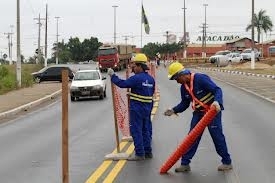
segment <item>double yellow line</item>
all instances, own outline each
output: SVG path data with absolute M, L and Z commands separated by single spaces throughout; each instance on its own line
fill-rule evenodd
M 85 183 L 95 183 L 98 181 L 103 179 L 102 176 L 111 165 L 113 165 L 113 161 L 115 164 L 108 174 L 104 179 L 103 183 L 109 183 L 113 182 L 124 166 L 126 164 L 127 160 L 121 160 L 117 161 L 109 160 L 104 160 L 103 162 L 93 173 L 86 181 Z M 127 142 L 123 141 L 118 145 L 120 145 L 120 149 L 122 149 L 129 145 L 128 149 L 126 151 L 127 154 L 132 154 L 134 150 L 134 146 L 132 142 Z M 153 108 L 151 112 L 151 120 L 153 120 L 153 118 L 156 113 L 158 106 L 159 97 L 159 93 L 157 93 L 156 97 L 154 100 L 154 104 Z M 117 149 L 115 149 L 112 153 L 112 154 L 117 153 Z

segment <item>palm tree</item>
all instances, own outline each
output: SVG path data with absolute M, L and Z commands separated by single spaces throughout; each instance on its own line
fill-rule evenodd
M 273 26 L 273 24 L 271 20 L 270 16 L 266 15 L 266 10 L 263 10 L 261 9 L 258 14 L 255 14 L 254 21 L 254 25 L 257 30 L 257 36 L 258 44 L 260 41 L 260 36 L 262 31 L 264 31 L 266 34 L 269 30 L 271 33 Z M 246 27 L 246 31 L 248 31 L 252 28 L 252 24 L 250 24 Z

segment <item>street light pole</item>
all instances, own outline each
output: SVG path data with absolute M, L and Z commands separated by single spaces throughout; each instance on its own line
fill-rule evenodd
M 184 41 L 183 48 L 183 58 L 186 58 L 186 11 L 185 0 L 184 1 L 184 8 L 182 8 L 183 10 L 184 20 L 183 27 L 184 25 L 183 29 L 184 28 L 183 32 L 184 30 L 184 36 L 183 34 L 184 38 L 183 36 Z
M 203 4 L 203 5 L 205 8 L 205 14 L 204 29 L 203 41 L 204 43 L 203 42 L 204 47 L 204 51 L 202 52 L 204 52 L 204 56 L 202 57 L 206 57 L 206 30 L 207 26 L 206 21 L 206 7 L 209 5 L 207 4 Z
M 58 39 L 59 35 L 58 30 L 58 21 L 60 17 L 55 17 L 56 19 L 56 63 L 57 65 L 59 61 L 58 58 L 58 53 L 59 51 L 58 48 L 59 50 L 58 45 Z
M 21 56 L 20 39 L 20 2 L 21 1 L 17 0 L 17 60 L 16 69 L 16 73 L 18 88 L 22 87 L 21 86 Z
M 255 69 L 255 55 L 254 50 L 255 46 L 254 37 L 254 25 L 255 27 L 254 22 L 255 17 L 254 14 L 254 0 L 252 0 L 252 15 L 251 22 L 252 20 L 251 25 L 252 25 L 251 27 L 252 31 L 250 32 L 252 33 L 251 38 L 252 39 L 251 42 L 252 42 L 251 49 L 251 69 Z
M 119 6 L 116 5 L 111 6 L 114 8 L 114 44 L 116 44 L 116 8 Z

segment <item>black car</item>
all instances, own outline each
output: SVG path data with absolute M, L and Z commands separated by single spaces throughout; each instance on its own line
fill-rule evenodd
M 57 81 L 62 82 L 62 70 L 66 69 L 68 72 L 69 80 L 72 80 L 74 76 L 74 74 L 72 70 L 68 67 L 64 66 L 52 66 L 50 67 L 46 67 L 37 72 L 32 73 L 32 75 L 35 81 L 39 83 L 43 81 Z

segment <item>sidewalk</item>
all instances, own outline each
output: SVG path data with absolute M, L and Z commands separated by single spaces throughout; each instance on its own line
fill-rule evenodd
M 13 114 L 14 114 L 23 110 L 24 110 L 24 108 L 18 109 L 22 106 L 26 108 L 28 108 L 32 106 L 35 106 L 45 101 L 50 99 L 55 96 L 60 94 L 61 92 L 62 84 L 58 82 L 45 82 L 38 84 L 34 84 L 32 87 L 28 88 L 24 88 L 17 90 L 9 92 L 3 95 L 0 95 L 0 120 L 8 115 L 8 113 L 12 112 L 13 109 Z M 14 109 L 18 108 L 17 110 Z

